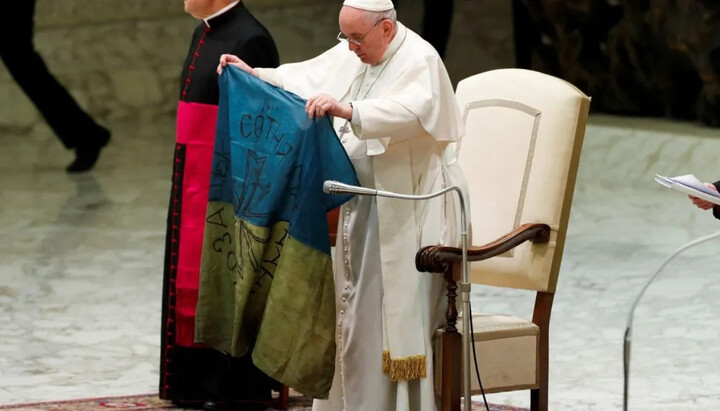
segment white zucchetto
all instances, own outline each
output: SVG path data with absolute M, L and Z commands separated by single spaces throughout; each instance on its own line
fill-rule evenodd
M 385 11 L 395 8 L 391 0 L 344 0 L 343 5 L 352 7 L 363 10 L 370 11 Z

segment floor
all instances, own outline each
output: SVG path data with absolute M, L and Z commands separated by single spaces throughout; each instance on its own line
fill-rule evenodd
M 43 127 L 31 135 L 0 133 L 0 300 L 0 404 L 155 392 L 157 386 L 163 241 L 173 142 L 173 119 L 163 118 L 139 123 L 109 124 L 115 134 L 94 172 L 78 177 L 67 177 L 62 168 L 73 159 Z M 655 173 L 671 176 L 693 173 L 705 181 L 719 178 L 720 132 L 691 124 L 657 120 L 593 116 L 587 130 L 551 327 L 550 410 L 602 410 L 621 409 L 623 388 L 622 343 L 629 309 L 637 293 L 661 261 L 683 243 L 720 230 L 720 221 L 693 207 L 684 195 L 665 189 L 652 181 Z M 631 372 L 630 410 L 720 410 L 720 318 L 720 240 L 714 240 L 691 249 L 673 261 L 648 290 L 635 312 Z M 531 294 L 476 287 L 472 290 L 474 311 L 492 311 L 531 316 Z M 530 396 L 523 392 L 488 396 L 491 402 L 527 407 Z

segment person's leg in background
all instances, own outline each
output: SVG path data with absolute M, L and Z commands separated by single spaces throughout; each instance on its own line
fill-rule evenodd
M 43 60 L 34 48 L 33 41 L 35 0 L 9 0 L 8 10 L 12 10 L 12 15 L 0 25 L 0 56 L 11 75 L 37 108 L 59 139 L 66 148 L 75 150 L 76 158 L 67 168 L 67 172 L 80 172 L 90 170 L 96 162 L 102 147 L 106 145 L 110 137 L 110 132 L 98 124 L 80 108 L 73 98 L 48 70 Z
M 454 0 L 423 0 L 423 19 L 421 33 L 421 37 L 430 43 L 436 50 L 442 59 L 444 57 L 447 44 L 449 38 L 453 12 Z M 392 0 L 397 11 L 399 4 L 404 0 Z
M 526 6 L 522 0 L 512 0 L 513 22 L 513 33 L 515 52 L 515 63 L 517 68 L 528 69 L 532 69 L 532 57 L 534 46 L 540 43 L 540 33 Z
M 454 0 L 423 0 L 424 4 L 424 13 L 422 31 L 421 36 L 433 46 L 441 57 L 444 58 L 447 45 L 450 34 L 454 5 Z

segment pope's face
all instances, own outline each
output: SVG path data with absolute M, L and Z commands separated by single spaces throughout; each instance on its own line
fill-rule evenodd
M 348 46 L 350 50 L 354 52 L 363 63 L 374 65 L 378 64 L 392 39 L 394 27 L 392 21 L 387 19 L 379 21 L 373 21 L 369 19 L 366 12 L 349 6 L 345 6 L 341 10 L 339 17 L 339 23 L 341 32 L 351 40 L 356 41 L 348 41 Z
M 193 16 L 194 18 L 199 19 L 205 18 L 212 15 L 216 6 L 217 0 L 184 0 L 184 4 L 185 12 Z

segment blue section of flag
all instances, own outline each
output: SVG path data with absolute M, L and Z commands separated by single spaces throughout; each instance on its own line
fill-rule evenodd
M 259 226 L 268 227 L 278 221 L 287 221 L 290 225 L 290 235 L 304 243 L 326 253 L 330 251 L 326 213 L 349 200 L 351 196 L 326 194 L 321 190 L 324 180 L 334 180 L 353 185 L 358 185 L 355 171 L 327 116 L 319 119 L 309 119 L 305 111 L 305 100 L 294 94 L 275 87 L 232 66 L 227 66 L 219 78 L 220 97 L 209 201 L 219 201 L 233 204 L 235 216 Z

